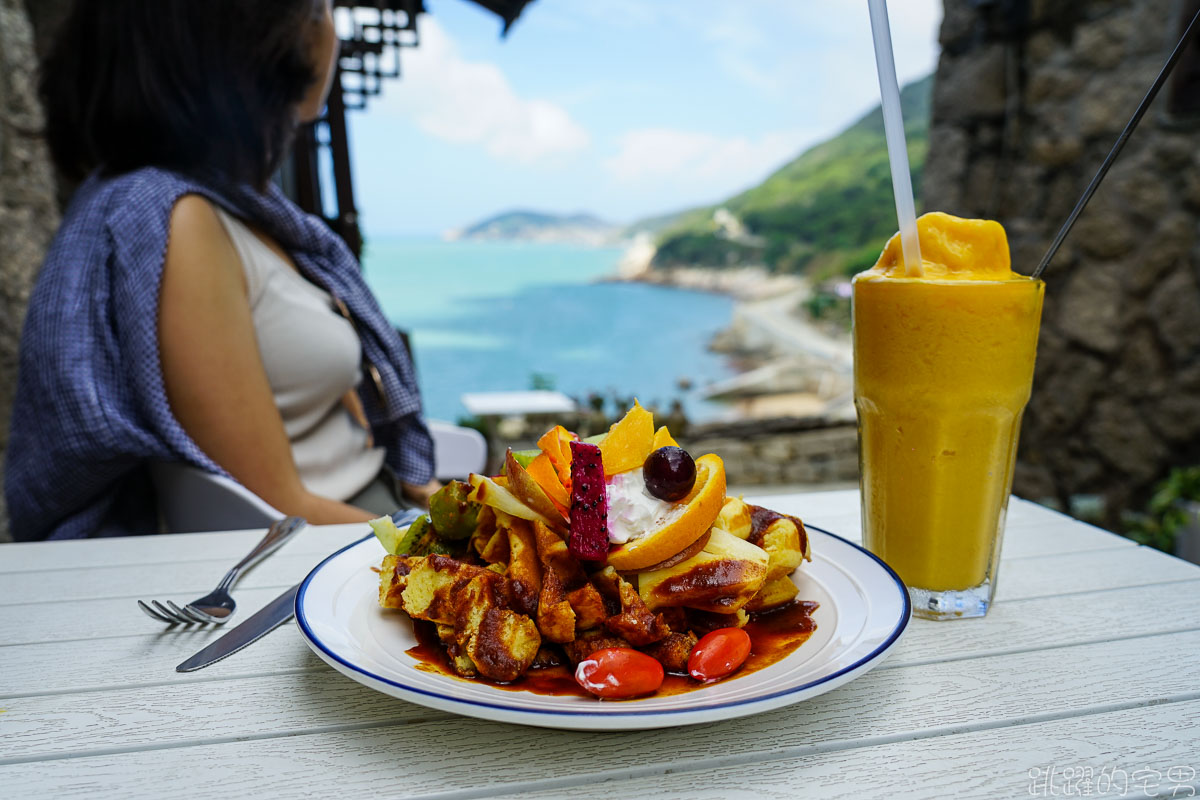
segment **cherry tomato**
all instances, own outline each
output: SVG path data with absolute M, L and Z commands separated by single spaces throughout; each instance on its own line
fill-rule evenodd
M 740 628 L 722 628 L 710 632 L 700 639 L 691 651 L 688 661 L 688 673 L 698 681 L 709 682 L 723 678 L 737 670 L 749 656 L 751 648 L 751 640 L 748 634 Z
M 575 675 L 576 681 L 587 691 L 601 698 L 627 698 L 654 692 L 660 687 L 664 679 L 663 665 L 650 656 L 630 648 L 617 647 L 597 650 L 578 663 Z

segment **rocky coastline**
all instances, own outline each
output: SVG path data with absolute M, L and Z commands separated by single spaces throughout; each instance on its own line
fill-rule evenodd
M 617 266 L 616 273 L 605 280 L 616 282 L 635 282 L 726 295 L 737 301 L 753 301 L 807 289 L 807 283 L 800 276 L 771 274 L 763 265 L 747 265 L 725 268 L 700 267 L 683 265 L 661 266 L 652 264 L 657 250 L 650 234 L 640 233 L 629 243 Z
M 801 276 L 773 274 L 760 265 L 719 268 L 683 266 L 653 266 L 654 247 L 648 236 L 633 241 L 610 280 L 641 283 L 722 294 L 735 300 L 731 323 L 715 335 L 708 348 L 728 357 L 741 374 L 701 390 L 707 398 L 730 404 L 732 418 L 747 420 L 785 419 L 824 420 L 841 426 L 854 420 L 850 391 L 852 358 L 849 338 L 815 326 L 802 306 L 811 293 L 808 281 Z
M 696 267 L 676 266 L 646 270 L 632 277 L 619 277 L 615 279 L 697 291 L 709 292 L 728 296 L 739 302 L 755 301 L 808 289 L 807 284 L 802 278 L 792 275 L 773 275 L 761 266 L 745 266 L 723 269 Z
M 662 422 L 668 425 L 681 445 L 693 452 L 714 452 L 724 459 L 728 482 L 739 491 L 785 485 L 790 491 L 802 487 L 853 486 L 858 477 L 857 433 L 851 393 L 851 349 L 848 335 L 834 335 L 813 325 L 802 305 L 810 292 L 808 281 L 797 275 L 772 275 L 765 268 L 751 265 L 722 269 L 692 267 L 650 268 L 654 246 L 647 236 L 631 243 L 617 273 L 605 281 L 632 282 L 726 295 L 734 301 L 731 323 L 715 335 L 708 348 L 727 357 L 740 371 L 731 379 L 695 389 L 706 397 L 729 405 L 727 417 L 698 424 L 664 415 Z M 603 431 L 612 420 L 600 412 L 582 409 L 577 417 L 523 418 L 497 428 L 493 451 L 533 447 L 532 436 L 557 421 L 584 435 Z

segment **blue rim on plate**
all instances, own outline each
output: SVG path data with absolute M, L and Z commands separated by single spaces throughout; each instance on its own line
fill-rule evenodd
M 863 547 L 816 525 L 805 524 L 806 530 L 814 530 L 831 537 L 869 557 L 891 578 L 901 598 L 903 610 L 890 634 L 869 653 L 853 663 L 811 681 L 776 692 L 727 702 L 694 705 L 685 708 L 619 711 L 612 711 L 610 705 L 602 715 L 583 708 L 566 710 L 543 708 L 534 709 L 508 703 L 494 703 L 457 697 L 447 693 L 429 691 L 373 672 L 347 660 L 327 646 L 315 633 L 304 612 L 306 594 L 311 582 L 329 562 L 366 541 L 375 537 L 369 534 L 337 550 L 314 567 L 302 582 L 295 601 L 295 618 L 307 643 L 329 661 L 336 662 L 349 671 L 407 692 L 423 695 L 451 704 L 494 709 L 507 713 L 526 714 L 532 716 L 558 716 L 579 718 L 600 717 L 607 719 L 632 718 L 712 711 L 759 703 L 809 690 L 852 672 L 870 663 L 891 648 L 905 630 L 911 617 L 911 602 L 907 588 L 897 574 L 880 558 Z

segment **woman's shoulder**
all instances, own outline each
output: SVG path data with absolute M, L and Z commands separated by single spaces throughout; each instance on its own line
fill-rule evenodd
M 194 291 L 196 279 L 207 284 L 214 280 L 223 281 L 234 279 L 245 291 L 245 282 L 241 262 L 225 223 L 221 218 L 223 211 L 209 198 L 199 194 L 189 193 L 180 196 L 170 212 L 168 225 L 169 229 L 165 252 L 164 273 L 175 276 L 170 285 L 178 285 L 181 274 L 191 276 L 181 285 Z
M 148 167 L 113 176 L 94 176 L 81 186 L 68 209 L 61 232 L 69 248 L 78 251 L 82 239 L 101 237 L 105 248 L 110 250 L 116 262 L 126 268 L 160 269 L 169 239 L 177 237 L 191 241 L 209 234 L 220 226 L 216 211 L 221 196 L 205 183 L 162 168 Z
M 40 271 L 33 306 L 60 306 L 59 297 L 98 291 L 103 283 L 157 286 L 170 240 L 176 233 L 172 223 L 179 217 L 179 238 L 195 241 L 219 226 L 212 192 L 202 184 L 172 172 L 155 168 L 145 168 L 111 177 L 92 176 L 76 190 Z M 97 296 L 124 296 L 129 293 L 105 291 Z
M 165 242 L 171 210 L 180 198 L 189 194 L 204 191 L 203 187 L 176 173 L 156 168 L 145 168 L 112 176 L 93 175 L 76 189 L 66 209 L 57 235 L 46 261 L 53 264 L 57 255 L 65 252 L 77 258 L 80 253 L 113 250 L 128 256 L 131 245 L 143 245 L 151 251 Z
M 164 234 L 173 209 L 183 200 L 188 199 L 188 207 L 211 206 L 214 193 L 203 183 L 171 171 L 153 167 L 147 167 L 118 175 L 97 179 L 94 189 L 96 200 L 104 206 L 104 217 L 110 229 L 128 225 L 143 230 L 147 224 L 161 226 Z
M 198 238 L 207 237 L 221 230 L 221 224 L 219 208 L 214 202 L 204 195 L 192 193 L 187 193 L 178 197 L 171 209 L 169 217 L 169 228 L 172 239 L 178 239 L 188 244 Z

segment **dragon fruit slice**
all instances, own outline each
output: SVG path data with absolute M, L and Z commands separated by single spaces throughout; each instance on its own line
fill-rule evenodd
M 598 445 L 573 440 L 570 445 L 572 455 L 571 468 L 571 502 L 569 510 L 570 534 L 567 547 L 572 554 L 581 560 L 600 561 L 607 557 L 609 546 L 608 538 L 606 485 L 601 452 Z

